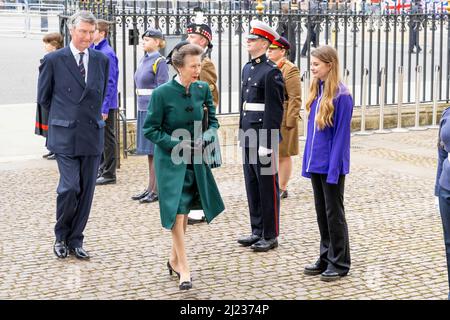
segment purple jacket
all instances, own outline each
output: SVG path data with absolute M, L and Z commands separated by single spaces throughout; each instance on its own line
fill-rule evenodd
M 323 89 L 323 82 L 320 82 L 320 86 L 318 96 L 312 103 L 310 112 L 308 118 L 307 135 L 303 157 L 302 176 L 310 178 L 312 173 L 323 174 L 327 174 L 327 183 L 332 184 L 337 184 L 340 175 L 344 175 L 349 173 L 350 156 L 350 139 L 351 123 L 353 108 L 353 100 L 348 89 L 344 84 L 340 83 L 337 95 L 333 100 L 334 107 L 333 122 L 333 126 L 319 130 L 316 125 L 315 118 L 318 111 L 318 105 L 322 97 Z
M 450 163 L 448 159 L 448 152 L 450 149 L 450 108 L 448 108 L 443 111 L 440 122 L 439 138 L 438 155 L 438 162 L 436 179 L 435 188 L 435 196 L 439 196 L 439 191 L 440 187 L 450 191 Z
M 108 85 L 105 97 L 103 102 L 102 109 L 102 114 L 108 114 L 109 110 L 118 108 L 118 78 L 119 74 L 118 63 L 118 59 L 113 49 L 108 43 L 107 39 L 103 39 L 98 45 L 91 45 L 92 48 L 101 52 L 108 57 L 109 61 L 109 74 Z

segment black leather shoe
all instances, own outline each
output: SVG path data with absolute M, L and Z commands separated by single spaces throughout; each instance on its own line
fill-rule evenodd
M 342 277 L 346 276 L 348 274 L 346 273 L 340 274 L 334 271 L 327 270 L 322 273 L 320 279 L 323 281 L 330 282 L 338 280 Z
M 65 242 L 66 241 L 55 241 L 53 250 L 55 254 L 58 258 L 66 258 L 68 254 L 68 248 Z
M 327 269 L 327 265 L 324 263 L 319 259 L 313 264 L 312 264 L 305 266 L 304 270 L 304 274 L 309 275 L 318 275 L 325 271 Z
M 188 225 L 193 225 L 201 223 L 206 221 L 206 219 L 204 215 L 201 219 L 197 219 L 189 218 L 188 216 Z
M 240 244 L 244 246 L 250 246 L 257 242 L 261 239 L 260 236 L 252 234 L 253 235 L 248 236 L 244 236 L 239 238 L 237 241 Z
M 50 155 L 47 157 L 47 160 L 56 160 L 56 156 L 54 153 Z
M 48 158 L 49 156 L 54 155 L 54 153 L 50 151 L 51 152 L 47 152 L 49 153 L 43 155 L 42 157 L 44 158 Z
M 112 184 L 116 184 L 116 180 L 115 178 L 111 178 L 99 177 L 96 181 L 96 185 L 103 185 Z
M 76 258 L 84 260 L 88 260 L 90 258 L 89 254 L 81 247 L 77 247 L 79 248 L 70 248 L 70 253 L 75 255 Z
M 281 193 L 280 194 L 280 199 L 284 199 L 288 197 L 288 192 L 287 188 L 286 190 L 281 190 L 280 188 Z
M 271 239 L 261 239 L 257 242 L 251 246 L 251 250 L 252 249 L 257 252 L 266 252 L 270 250 L 271 249 L 278 247 L 278 243 L 277 238 L 273 238 Z
M 149 194 L 149 189 L 148 191 L 147 189 L 142 192 L 138 194 L 132 196 L 131 199 L 134 200 L 139 200 L 145 197 Z
M 140 203 L 150 203 L 158 201 L 158 195 L 156 193 L 150 192 L 148 195 L 139 200 Z
M 180 278 L 180 273 L 174 270 L 170 263 L 169 259 L 167 262 L 167 267 L 169 271 L 169 275 L 172 275 L 174 272 L 177 276 L 179 280 Z
M 184 281 L 180 284 L 179 285 L 179 289 L 182 290 L 188 290 L 192 288 L 192 279 L 191 277 L 190 281 Z

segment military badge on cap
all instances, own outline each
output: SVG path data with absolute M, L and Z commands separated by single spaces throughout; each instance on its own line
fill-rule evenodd
M 157 38 L 164 40 L 164 37 L 161 31 L 158 30 L 153 28 L 149 28 L 143 33 L 142 38 L 146 37 Z
M 249 39 L 255 39 L 262 38 L 272 43 L 274 39 L 278 39 L 280 37 L 278 33 L 265 23 L 261 21 L 257 20 L 252 20 L 250 23 L 251 28 L 250 33 L 247 37 Z
M 211 29 L 208 25 L 204 24 L 197 24 L 193 23 L 193 24 L 188 25 L 186 30 L 187 34 L 199 34 L 203 36 L 210 42 L 212 41 L 212 33 Z

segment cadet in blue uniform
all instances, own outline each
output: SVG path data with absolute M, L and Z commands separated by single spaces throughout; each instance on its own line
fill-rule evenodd
M 136 92 L 138 100 L 137 131 L 137 154 L 142 155 L 148 155 L 149 175 L 149 180 L 147 188 L 141 193 L 132 196 L 132 200 L 137 200 L 141 203 L 150 203 L 158 200 L 156 181 L 153 159 L 154 151 L 154 144 L 144 137 L 142 129 L 147 115 L 147 111 L 151 100 L 151 95 L 154 89 L 167 82 L 169 78 L 169 74 L 168 67 L 164 58 L 158 51 L 165 47 L 165 41 L 162 32 L 149 27 L 142 36 L 143 42 L 143 47 L 145 54 L 141 60 L 135 73 L 134 78 L 136 85 Z
M 266 57 L 266 51 L 273 40 L 279 38 L 278 34 L 268 26 L 262 22 L 254 20 L 250 23 L 252 28 L 247 40 L 248 51 L 253 59 L 243 67 L 242 78 L 242 91 L 240 111 L 239 136 L 240 144 L 243 149 L 243 167 L 250 215 L 252 234 L 238 239 L 238 243 L 244 246 L 250 246 L 255 251 L 267 251 L 278 246 L 277 238 L 279 233 L 279 192 L 278 177 L 276 165 L 278 153 L 279 133 L 283 113 L 284 91 L 284 85 L 281 72 L 276 65 Z

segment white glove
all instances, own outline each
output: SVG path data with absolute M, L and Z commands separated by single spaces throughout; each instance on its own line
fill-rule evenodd
M 259 145 L 258 151 L 258 155 L 261 157 L 265 156 L 269 156 L 271 155 L 273 151 L 272 149 L 268 149 L 264 147 L 260 146 Z

